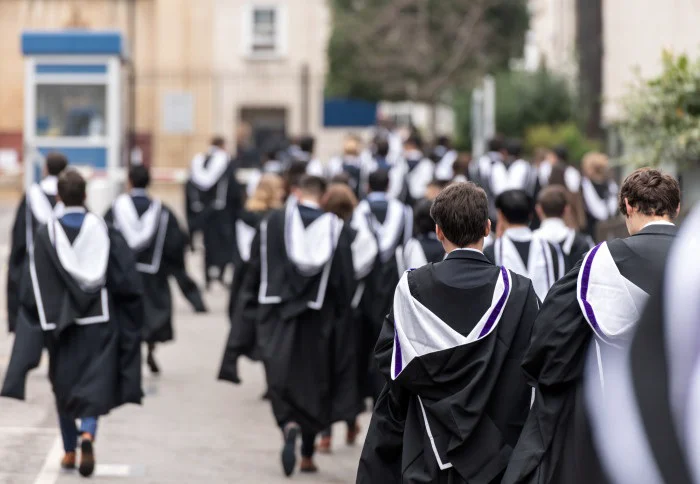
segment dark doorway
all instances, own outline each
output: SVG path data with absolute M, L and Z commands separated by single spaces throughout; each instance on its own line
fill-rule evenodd
M 240 125 L 246 127 L 240 133 L 238 145 L 238 151 L 239 167 L 250 167 L 259 166 L 261 162 L 269 152 L 280 150 L 286 145 L 287 136 L 286 123 L 286 110 L 282 108 L 241 108 L 240 113 Z

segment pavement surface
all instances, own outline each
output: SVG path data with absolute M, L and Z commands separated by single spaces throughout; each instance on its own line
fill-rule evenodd
M 214 287 L 205 297 L 211 313 L 196 316 L 174 286 L 176 342 L 158 347 L 157 357 L 162 370 L 162 376 L 152 377 L 144 367 L 144 389 L 146 396 L 143 406 L 122 407 L 100 421 L 95 449 L 98 466 L 91 482 L 100 483 L 126 482 L 135 484 L 190 483 L 286 483 L 291 481 L 283 476 L 279 457 L 282 441 L 275 424 L 269 404 L 260 399 L 265 387 L 262 366 L 245 360 L 241 362 L 242 386 L 236 386 L 215 380 L 229 327 L 225 310 L 228 294 L 221 287 Z M 25 403 L 0 398 L 0 484 L 61 484 L 85 482 L 77 473 L 62 473 L 59 469 L 62 449 L 45 360 L 39 369 L 30 374 Z M 315 458 L 320 471 L 317 475 L 294 474 L 292 483 L 354 483 L 361 446 L 349 447 L 345 445 L 345 427 L 340 423 L 334 429 L 333 453 Z M 2 204 L 0 208 L 0 289 L 0 379 L 5 373 L 13 338 L 5 333 L 5 288 L 8 235 L 14 215 L 14 206 Z M 192 254 L 188 262 L 192 276 L 201 281 L 201 254 Z M 360 420 L 363 431 L 368 427 L 368 414 Z

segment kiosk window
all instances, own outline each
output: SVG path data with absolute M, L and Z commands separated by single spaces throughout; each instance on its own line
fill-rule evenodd
M 37 109 L 36 130 L 38 136 L 55 137 L 83 137 L 106 136 L 106 85 L 62 85 L 40 84 L 37 88 Z

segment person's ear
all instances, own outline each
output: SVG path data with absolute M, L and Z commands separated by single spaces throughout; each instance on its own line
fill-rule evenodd
M 436 224 L 435 227 L 435 232 L 438 239 L 442 244 L 443 241 L 444 243 L 445 237 L 444 233 L 440 227 Z
M 540 204 L 536 204 L 535 207 L 535 211 L 539 219 L 542 220 L 545 218 L 544 213 Z
M 681 206 L 681 205 L 680 202 L 676 210 L 675 215 L 673 218 L 675 219 L 680 214 Z
M 488 237 L 491 233 L 492 226 L 491 221 L 490 219 L 487 219 L 487 225 L 486 223 L 484 238 Z
M 567 219 L 571 216 L 572 210 L 572 209 L 571 205 L 567 204 L 564 209 L 563 217 L 561 218 Z
M 626 216 L 628 219 L 633 213 L 635 209 L 629 203 L 628 198 L 627 198 L 624 199 Z

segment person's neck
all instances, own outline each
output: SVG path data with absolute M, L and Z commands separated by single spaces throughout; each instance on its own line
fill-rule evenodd
M 503 229 L 504 231 L 513 230 L 519 230 L 528 229 L 529 231 L 529 225 L 525 224 L 519 224 L 503 223 Z
M 469 249 L 478 251 L 483 253 L 484 239 L 482 238 L 476 243 L 465 246 L 458 246 L 446 239 L 442 243 L 444 249 L 446 254 L 448 254 L 456 250 L 460 250 Z
M 652 223 L 656 223 L 660 222 L 665 223 L 673 223 L 672 218 L 666 215 L 664 216 L 658 216 L 634 215 L 628 218 L 627 225 L 629 234 L 634 235 L 640 232 L 647 226 Z
M 320 209 L 320 201 L 318 198 L 302 194 L 298 196 L 297 201 L 298 204 L 312 208 Z

